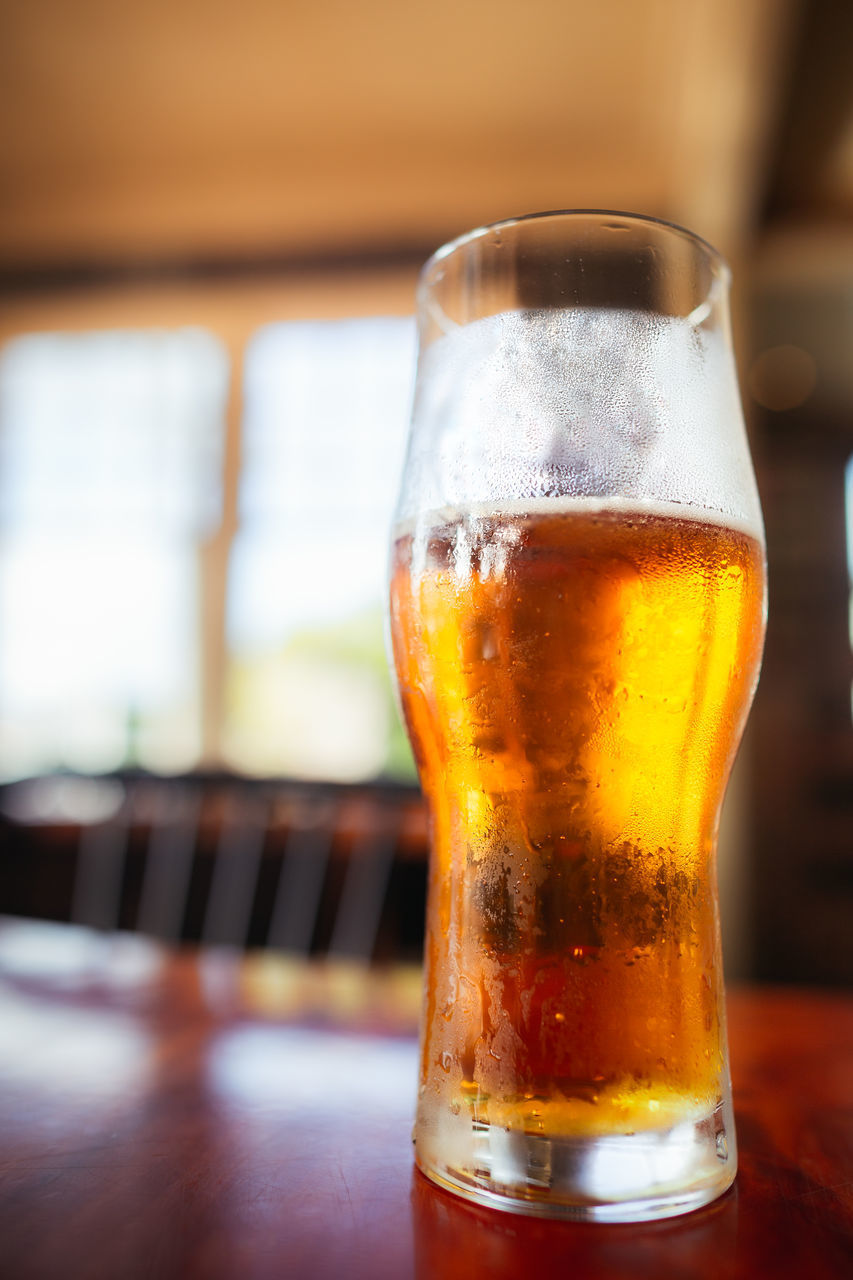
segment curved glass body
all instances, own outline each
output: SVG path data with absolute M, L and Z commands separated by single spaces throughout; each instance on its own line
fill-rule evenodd
M 662 1217 L 700 1206 L 729 1186 L 736 1172 L 715 870 L 717 824 L 723 795 L 757 680 L 766 618 L 763 532 L 729 344 L 726 266 L 711 248 L 681 228 L 619 213 L 539 214 L 478 231 L 441 251 L 425 266 L 420 286 L 420 350 L 412 429 L 393 538 L 390 627 L 400 694 L 432 822 L 420 1089 L 415 1134 L 417 1164 L 432 1179 L 475 1200 L 520 1211 L 616 1221 Z

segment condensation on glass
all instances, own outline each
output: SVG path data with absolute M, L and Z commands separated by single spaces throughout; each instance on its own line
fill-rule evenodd
M 409 448 L 393 533 L 390 623 L 402 702 L 432 820 L 421 1067 L 415 1135 L 417 1164 L 429 1177 L 465 1197 L 514 1211 L 609 1221 L 642 1220 L 686 1212 L 717 1197 L 731 1184 L 736 1170 L 715 865 L 719 809 L 757 680 L 765 622 L 764 546 L 761 516 L 740 408 L 728 327 L 728 268 L 711 248 L 681 228 L 625 214 L 579 213 L 542 215 L 481 229 L 440 251 L 424 268 L 419 295 L 421 344 Z

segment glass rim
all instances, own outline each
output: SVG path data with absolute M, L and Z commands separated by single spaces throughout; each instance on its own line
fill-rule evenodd
M 725 256 L 702 236 L 678 223 L 655 216 L 635 213 L 629 211 L 600 208 L 573 208 L 540 211 L 506 218 L 482 225 L 460 235 L 440 246 L 424 263 L 419 274 L 419 290 L 429 287 L 429 276 L 436 266 L 458 250 L 492 233 L 524 223 L 549 219 L 570 219 L 584 217 L 611 217 L 623 219 L 634 224 L 663 228 L 691 241 L 705 250 L 720 276 L 729 283 L 731 279 L 731 270 Z

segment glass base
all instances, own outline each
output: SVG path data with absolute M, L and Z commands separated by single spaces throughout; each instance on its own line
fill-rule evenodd
M 710 1115 L 685 1120 L 667 1128 L 618 1134 L 549 1137 L 473 1122 L 466 1126 L 467 1138 L 463 1143 L 458 1119 L 451 1124 L 453 1136 L 438 1128 L 433 1141 L 417 1141 L 416 1162 L 423 1173 L 437 1184 L 476 1203 L 520 1214 L 611 1223 L 649 1221 L 689 1213 L 723 1195 L 735 1178 L 737 1162 L 731 1107 L 721 1101 Z M 435 1158 L 438 1149 L 453 1153 L 451 1161 Z

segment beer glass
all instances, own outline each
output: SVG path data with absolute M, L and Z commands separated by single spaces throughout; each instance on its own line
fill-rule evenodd
M 420 344 L 411 433 L 394 528 L 391 571 L 391 633 L 402 704 L 430 813 L 431 839 L 420 1079 L 415 1136 L 417 1166 L 434 1181 L 472 1200 L 520 1212 L 609 1221 L 645 1220 L 686 1212 L 719 1196 L 735 1178 L 736 1154 L 730 1091 L 715 863 L 719 811 L 758 675 L 765 623 L 764 535 L 729 344 L 727 265 L 709 245 L 682 228 L 630 214 L 585 211 L 534 215 L 476 230 L 438 251 L 423 270 L 419 287 Z

